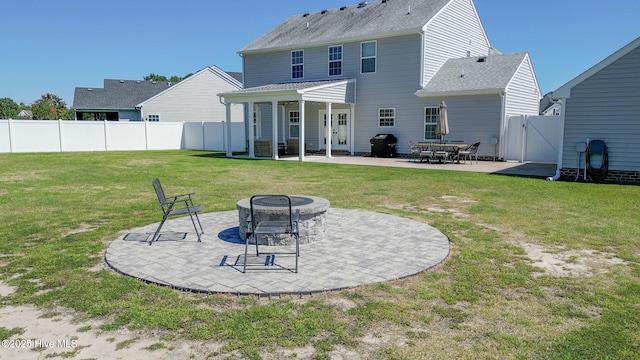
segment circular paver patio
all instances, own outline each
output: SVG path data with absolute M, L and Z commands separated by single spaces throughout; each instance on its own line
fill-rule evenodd
M 167 221 L 163 228 L 160 240 L 150 245 L 145 241 L 155 230 L 158 223 L 135 229 L 112 242 L 106 251 L 105 259 L 109 266 L 122 273 L 148 282 L 196 292 L 268 295 L 291 294 L 308 294 L 348 288 L 412 276 L 436 265 L 445 260 L 449 252 L 449 239 L 438 230 L 424 223 L 396 216 L 367 211 L 330 208 L 327 213 L 326 239 L 319 241 L 300 245 L 299 272 L 295 273 L 284 269 L 293 267 L 294 257 L 276 255 L 276 260 L 272 265 L 262 266 L 257 270 L 241 273 L 245 246 L 238 233 L 238 211 L 230 211 L 200 214 L 205 233 L 199 243 L 188 216 Z M 261 251 L 277 250 L 281 247 L 260 246 Z M 255 248 L 249 247 L 250 254 Z

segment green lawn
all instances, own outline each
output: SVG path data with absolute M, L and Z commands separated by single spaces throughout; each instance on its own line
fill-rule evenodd
M 285 351 L 294 359 L 300 349 L 312 347 L 314 359 L 330 359 L 333 351 L 359 354 L 365 359 L 638 359 L 640 355 L 640 186 L 631 186 L 557 182 L 486 174 L 275 161 L 227 160 L 222 153 L 187 151 L 18 154 L 0 154 L 0 280 L 16 288 L 15 293 L 1 299 L 3 306 L 34 304 L 44 309 L 71 308 L 81 317 L 101 319 L 104 330 L 130 328 L 164 334 L 153 347 L 164 348 L 186 340 L 223 342 L 225 347 L 208 355 L 214 358 L 262 359 L 267 354 Z M 288 192 L 329 198 L 333 207 L 370 210 L 410 218 L 435 226 L 451 238 L 451 255 L 444 264 L 412 278 L 308 297 L 262 298 L 190 294 L 143 283 L 108 270 L 95 271 L 108 244 L 125 231 L 159 221 L 160 210 L 150 180 L 158 176 L 169 193 L 196 190 L 197 201 L 209 212 L 233 210 L 237 200 L 258 193 Z M 562 259 L 555 274 L 534 265 L 527 253 L 533 248 Z M 0 327 L 0 338 L 7 339 L 21 330 Z

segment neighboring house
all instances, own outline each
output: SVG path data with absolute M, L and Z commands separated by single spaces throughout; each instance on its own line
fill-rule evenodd
M 571 179 L 576 177 L 579 161 L 583 169 L 585 163 L 584 154 L 575 150 L 590 140 L 604 140 L 608 147 L 608 175 L 606 181 L 629 182 L 640 183 L 640 37 L 553 92 L 553 98 L 563 103 L 562 117 L 564 131 L 558 163 L 559 176 Z
M 17 116 L 18 119 L 33 119 L 33 114 L 31 110 L 21 110 Z
M 397 151 L 406 154 L 410 153 L 407 141 L 438 140 L 435 130 L 440 101 L 446 100 L 451 133 L 445 139 L 482 143 L 478 155 L 492 158 L 505 133 L 505 120 L 508 115 L 538 114 L 540 93 L 528 53 L 501 55 L 492 49 L 472 0 L 381 0 L 314 13 L 293 16 L 241 50 L 244 66 L 244 90 L 219 94 L 226 104 L 245 103 L 251 109 L 253 126 L 247 126 L 250 157 L 255 155 L 253 143 L 257 139 L 278 139 L 271 144 L 275 151 L 277 144 L 293 139 L 298 141 L 299 150 L 318 151 L 343 151 L 352 154 L 368 154 L 371 150 L 370 138 L 380 133 L 392 133 L 398 138 Z M 327 113 L 332 115 L 327 127 Z
M 560 116 L 562 107 L 560 103 L 552 98 L 553 94 L 552 92 L 546 94 L 540 102 L 540 115 L 545 116 Z
M 97 120 L 120 121 L 141 121 L 142 119 L 140 112 L 136 107 L 137 104 L 169 88 L 172 84 L 168 82 L 145 81 L 135 80 L 116 80 L 104 79 L 104 88 L 85 88 L 77 87 L 75 90 L 73 106 L 76 120 Z
M 242 77 L 240 73 L 227 73 L 212 65 L 200 71 L 177 83 L 154 81 L 116 80 L 104 80 L 104 88 L 76 88 L 73 107 L 75 111 L 77 120 L 93 120 L 173 122 L 178 121 L 221 121 L 225 119 L 225 106 L 216 100 L 216 94 L 222 91 L 230 91 L 242 89 Z M 232 118 L 242 122 L 244 110 L 240 107 L 233 110 Z
M 220 121 L 225 120 L 225 106 L 218 101 L 217 94 L 221 92 L 238 90 L 242 89 L 242 73 L 227 73 L 215 66 L 207 67 L 156 95 L 139 103 L 135 106 L 141 113 L 142 118 L 148 121 L 175 122 L 188 121 Z M 233 106 L 231 121 L 244 121 L 244 110 L 242 105 Z

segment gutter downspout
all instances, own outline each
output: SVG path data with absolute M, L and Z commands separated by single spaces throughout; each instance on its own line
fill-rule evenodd
M 553 176 L 547 177 L 547 181 L 556 181 L 560 179 L 561 175 L 561 170 L 563 165 L 562 163 L 564 147 L 565 120 L 565 107 L 566 99 L 562 98 L 556 102 L 561 105 L 560 109 L 561 115 L 561 121 L 562 125 L 560 129 L 560 145 L 558 154 L 557 167 L 556 172 Z

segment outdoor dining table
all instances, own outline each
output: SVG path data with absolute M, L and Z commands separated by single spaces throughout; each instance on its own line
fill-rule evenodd
M 418 146 L 421 151 L 430 152 L 432 153 L 432 157 L 437 157 L 444 161 L 452 161 L 454 156 L 458 153 L 459 150 L 468 147 L 468 144 L 461 143 L 445 142 L 418 142 Z M 436 154 L 443 155 L 439 157 Z M 459 164 L 459 158 L 458 161 Z

